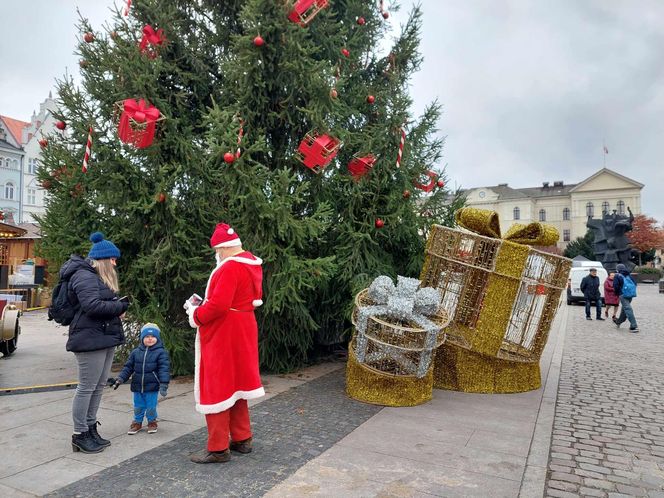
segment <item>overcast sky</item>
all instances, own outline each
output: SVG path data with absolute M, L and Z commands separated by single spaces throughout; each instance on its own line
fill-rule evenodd
M 664 29 L 664 0 L 558 0 L 549 3 L 536 0 L 424 0 L 423 68 L 411 81 L 416 113 L 436 97 L 445 106 L 439 129 L 447 138 L 444 159 L 452 182 L 463 187 L 493 185 L 506 182 L 515 187 L 528 187 L 558 180 L 576 184 L 603 167 L 603 142 L 609 148 L 605 166 L 647 185 L 642 192 L 642 211 L 664 221 L 664 172 L 659 155 L 664 141 Z M 0 79 L 0 114 L 26 120 L 53 86 L 54 78 L 62 75 L 66 66 L 72 73 L 79 70 L 74 56 L 76 4 L 96 27 L 109 17 L 110 0 L 32 0 L 6 3 L 2 8 L 0 54 L 3 70 Z M 412 0 L 404 1 L 402 11 L 388 20 L 396 26 L 404 20 Z

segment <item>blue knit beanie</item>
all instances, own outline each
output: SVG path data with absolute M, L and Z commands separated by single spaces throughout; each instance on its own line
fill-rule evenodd
M 120 258 L 120 250 L 110 241 L 105 239 L 103 233 L 99 232 L 96 232 L 90 235 L 90 241 L 94 243 L 88 254 L 88 257 L 96 260 L 114 258 Z
M 141 343 L 147 335 L 151 335 L 160 340 L 160 330 L 158 326 L 154 323 L 147 323 L 141 328 L 140 337 Z

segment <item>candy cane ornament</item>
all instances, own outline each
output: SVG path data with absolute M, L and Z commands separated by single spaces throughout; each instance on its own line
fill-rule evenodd
M 124 13 L 123 11 L 124 16 L 128 16 L 131 6 L 132 0 L 127 0 L 127 4 L 125 8 L 124 9 Z
M 400 128 L 401 134 L 401 135 L 398 152 L 396 163 L 396 167 L 399 168 L 401 163 L 403 152 L 404 147 L 405 143 L 406 135 L 405 129 L 402 127 Z
M 243 127 L 243 120 L 239 117 L 239 122 L 240 126 L 237 141 L 237 149 L 235 155 L 236 158 L 239 158 L 241 154 L 241 150 L 240 145 L 244 134 Z
M 383 18 L 387 20 L 389 17 L 389 12 L 385 10 L 384 5 L 384 0 L 379 0 L 379 9 L 381 14 Z
M 92 126 L 90 126 L 89 129 L 89 133 L 87 138 L 86 147 L 83 163 L 82 168 L 82 172 L 85 173 L 87 172 L 88 161 L 91 153 L 92 141 Z

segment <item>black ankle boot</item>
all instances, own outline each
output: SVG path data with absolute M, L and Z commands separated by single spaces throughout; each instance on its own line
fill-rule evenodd
M 90 431 L 87 431 L 80 434 L 72 434 L 72 448 L 74 452 L 80 451 L 84 453 L 98 453 L 104 450 L 105 447 L 98 444 L 91 435 Z
M 89 426 L 89 431 L 92 437 L 98 445 L 105 447 L 110 446 L 112 442 L 106 439 L 105 439 L 100 436 L 97 430 L 97 425 L 102 425 L 98 421 L 94 424 Z

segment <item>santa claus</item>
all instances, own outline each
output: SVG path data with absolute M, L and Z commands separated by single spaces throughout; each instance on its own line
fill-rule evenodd
M 252 437 L 247 400 L 265 395 L 260 379 L 258 353 L 258 333 L 254 309 L 262 304 L 262 260 L 243 249 L 240 238 L 228 224 L 218 223 L 210 241 L 211 247 L 215 249 L 217 265 L 210 275 L 202 303 L 197 306 L 188 301 L 185 305 L 191 326 L 197 329 L 195 344 L 195 376 L 194 393 L 197 411 L 205 415 L 208 432 L 207 450 L 193 455 L 189 458 L 196 463 L 222 463 L 230 460 L 230 450 L 249 454 L 252 450 Z

